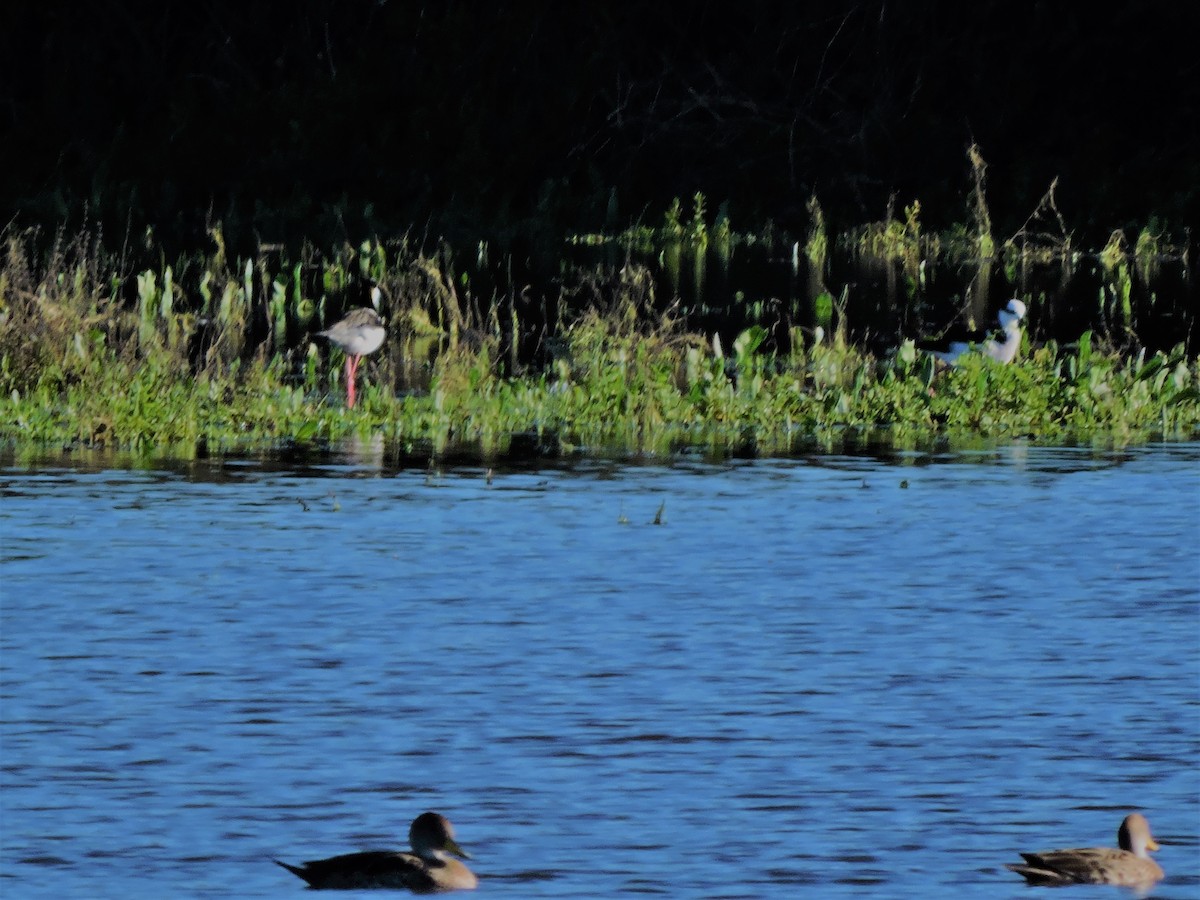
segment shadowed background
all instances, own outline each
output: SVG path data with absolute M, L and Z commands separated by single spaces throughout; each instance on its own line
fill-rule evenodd
M 1087 244 L 1101 245 L 1110 229 L 1155 221 L 1176 229 L 1197 221 L 1199 68 L 1193 46 L 1198 13 L 1186 3 L 1122 4 L 1102 15 L 1048 2 L 890 4 L 885 2 L 632 4 L 341 2 L 147 4 L 106 0 L 93 3 L 5 4 L 0 23 L 0 212 L 20 225 L 100 222 L 114 235 L 152 223 L 160 240 L 194 246 L 208 221 L 221 221 L 229 241 L 327 241 L 417 228 L 459 243 L 485 236 L 500 248 L 561 239 L 562 233 L 657 216 L 672 197 L 703 191 L 746 224 L 770 218 L 790 228 L 807 221 L 804 204 L 815 192 L 833 224 L 881 218 L 892 193 L 900 206 L 920 198 L 929 228 L 962 220 L 970 181 L 964 149 L 975 140 L 990 164 L 989 189 L 999 234 L 1012 233 L 1057 176 L 1059 206 Z

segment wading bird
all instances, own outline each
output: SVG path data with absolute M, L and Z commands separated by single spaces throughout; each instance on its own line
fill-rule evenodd
M 1148 851 L 1158 850 L 1159 846 L 1152 837 L 1147 819 L 1139 813 L 1132 813 L 1124 819 L 1118 831 L 1118 848 L 1085 848 L 1053 850 L 1034 853 L 1021 853 L 1025 864 L 1005 864 L 1007 868 L 1022 875 L 1028 883 L 1040 885 L 1105 884 L 1133 887 L 1148 887 L 1164 877 L 1163 869 L 1149 856 Z
M 354 309 L 342 319 L 327 329 L 316 333 L 342 348 L 346 355 L 345 375 L 348 409 L 355 406 L 357 369 L 362 357 L 378 350 L 386 336 L 385 323 L 377 311 L 381 296 L 379 287 L 373 287 L 371 293 L 373 308 L 362 307 Z
M 447 818 L 435 812 L 425 812 L 414 820 L 408 833 L 413 852 L 395 851 L 365 851 L 305 862 L 301 867 L 274 860 L 277 864 L 298 876 L 315 889 L 354 889 L 405 888 L 417 893 L 436 893 L 477 888 L 477 877 L 463 864 L 449 854 L 467 859 L 471 857 L 455 842 L 453 827 Z
M 1021 324 L 1027 313 L 1026 305 L 1021 301 L 1014 298 L 997 314 L 1002 336 L 979 335 L 976 340 L 954 341 L 940 347 L 931 347 L 925 348 L 937 359 L 949 365 L 956 365 L 964 354 L 975 352 L 1004 364 L 1011 363 L 1020 346 L 1022 333 Z

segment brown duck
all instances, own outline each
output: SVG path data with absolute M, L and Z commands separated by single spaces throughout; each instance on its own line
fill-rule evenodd
M 1149 851 L 1159 850 L 1159 846 L 1152 837 L 1147 819 L 1139 813 L 1132 813 L 1124 819 L 1118 831 L 1118 848 L 1090 848 L 1064 849 L 1020 854 L 1025 860 L 1024 864 L 1005 864 L 1007 868 L 1022 875 L 1028 883 L 1040 885 L 1105 884 L 1133 887 L 1149 886 L 1164 877 L 1163 869 L 1149 856 Z
M 301 867 L 274 860 L 277 864 L 301 878 L 314 889 L 366 889 L 375 888 L 406 889 L 423 894 L 473 889 L 477 887 L 477 877 L 463 864 L 449 855 L 453 854 L 466 859 L 471 857 L 455 842 L 453 827 L 447 818 L 435 812 L 425 812 L 414 820 L 409 831 L 409 839 L 413 852 L 395 851 L 365 851 L 305 862 Z

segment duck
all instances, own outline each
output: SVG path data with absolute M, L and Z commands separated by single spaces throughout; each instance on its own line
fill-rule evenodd
M 1021 300 L 1013 298 L 997 313 L 1001 336 L 980 336 L 979 340 L 965 341 L 953 341 L 940 348 L 929 348 L 930 355 L 948 365 L 956 365 L 965 354 L 975 352 L 1002 364 L 1007 364 L 1013 361 L 1020 346 L 1022 333 L 1021 325 L 1027 314 L 1027 307 Z
M 372 307 L 361 307 L 351 310 L 345 317 L 328 328 L 316 333 L 342 349 L 346 353 L 345 378 L 347 393 L 347 407 L 353 409 L 356 397 L 356 379 L 357 369 L 362 357 L 378 350 L 386 337 L 385 323 L 378 310 L 381 299 L 380 289 L 376 286 L 371 289 Z
M 456 842 L 452 825 L 446 817 L 436 812 L 428 811 L 417 817 L 410 826 L 409 836 L 412 852 L 375 850 L 350 853 L 319 860 L 308 861 L 298 867 L 275 859 L 275 863 L 303 880 L 313 889 L 407 889 L 419 894 L 426 894 L 475 889 L 479 881 L 474 873 L 453 855 L 465 859 L 472 858 Z
M 1030 885 L 1105 884 L 1130 887 L 1147 887 L 1162 879 L 1165 871 L 1149 855 L 1149 851 L 1159 850 L 1159 846 L 1152 837 L 1148 820 L 1141 813 L 1133 813 L 1125 817 L 1118 831 L 1118 847 L 1063 849 L 1020 854 L 1026 862 L 1005 864 L 1007 868 L 1023 876 Z

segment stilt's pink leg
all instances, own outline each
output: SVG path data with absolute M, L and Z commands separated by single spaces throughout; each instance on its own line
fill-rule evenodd
M 347 356 L 345 367 L 345 376 L 347 392 L 347 404 L 348 408 L 353 409 L 355 404 L 355 373 L 356 367 L 354 363 L 357 357 Z

